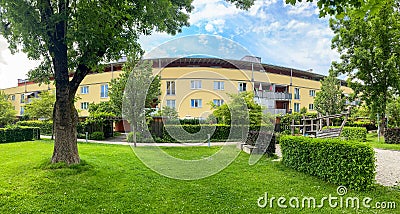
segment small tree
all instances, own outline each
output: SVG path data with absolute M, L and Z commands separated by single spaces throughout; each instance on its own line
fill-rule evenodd
M 16 112 L 11 102 L 8 101 L 8 96 L 2 92 L 0 90 L 0 127 L 4 127 L 4 126 L 9 124 L 13 122 L 16 118 Z
M 129 64 L 126 63 L 122 69 L 122 72 L 118 78 L 113 79 L 110 83 L 110 89 L 109 94 L 112 111 L 116 116 L 122 116 L 122 109 L 124 97 L 124 91 L 129 78 L 133 71 L 135 66 L 137 65 L 139 61 L 141 56 L 141 52 L 136 52 L 131 54 Z M 146 98 L 145 103 L 145 108 L 154 108 L 159 102 L 158 98 L 161 94 L 161 79 L 159 75 L 155 76 L 148 89 Z M 149 65 L 150 67 L 153 65 Z
M 137 65 L 135 58 L 131 56 L 127 56 L 129 57 L 124 65 L 124 70 L 128 70 L 129 74 L 126 81 L 124 89 L 124 93 L 122 98 L 123 102 L 122 114 L 128 121 L 130 123 L 133 134 L 133 140 L 135 147 L 137 140 L 137 133 L 142 133 L 143 135 L 146 128 L 146 114 L 149 112 L 145 109 L 150 99 L 153 103 L 154 98 L 148 99 L 153 95 L 149 95 L 148 92 L 155 93 L 150 90 L 153 77 L 152 68 L 153 61 L 140 61 Z
M 340 82 L 337 78 L 332 75 L 330 75 L 326 77 L 321 81 L 322 86 L 321 87 L 321 91 L 317 92 L 316 95 L 314 102 L 315 108 L 317 111 L 323 115 L 331 115 L 340 113 L 344 108 L 345 103 L 345 99 L 344 99 L 342 94 L 343 90 L 340 87 Z
M 211 103 L 211 107 L 216 110 L 214 110 L 213 114 L 219 123 L 224 124 L 228 124 L 239 125 L 237 123 L 244 122 L 247 114 L 244 110 L 248 110 L 248 116 L 250 121 L 250 125 L 260 125 L 262 121 L 262 110 L 261 106 L 254 102 L 254 94 L 249 92 L 242 92 L 238 94 L 229 94 L 231 101 L 222 105 L 218 107 Z M 234 116 L 239 119 L 236 121 L 231 121 L 231 115 L 236 115 Z M 247 109 L 243 109 L 243 107 L 247 107 Z M 242 106 L 245 104 L 247 106 Z
M 170 107 L 168 106 L 164 106 L 161 110 L 160 109 L 158 113 L 157 111 L 157 116 L 163 116 L 168 118 L 169 119 L 178 119 L 179 117 L 178 118 L 178 113 L 175 108 Z
M 25 114 L 31 118 L 35 118 L 37 119 L 42 118 L 48 120 L 52 120 L 53 118 L 53 114 L 54 104 L 56 99 L 54 94 L 49 92 L 50 91 L 44 91 L 40 93 L 39 97 L 34 99 L 29 103 L 25 105 Z

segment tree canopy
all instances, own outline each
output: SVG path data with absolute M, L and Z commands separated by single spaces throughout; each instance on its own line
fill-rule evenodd
M 1 91 L 0 92 L 0 127 L 4 127 L 4 126 L 9 124 L 16 120 L 16 111 L 15 111 L 13 106 L 11 102 L 8 100 L 8 96 Z
M 46 91 L 42 91 L 38 97 L 39 98 L 34 98 L 30 103 L 26 104 L 24 108 L 25 110 L 24 112 L 28 117 L 33 118 L 39 119 L 40 118 L 48 120 L 52 120 L 53 116 L 53 112 L 55 100 L 55 96 L 52 92 Z
M 356 11 L 349 9 L 344 17 L 331 20 L 331 27 L 335 34 L 332 40 L 332 47 L 339 51 L 341 61 L 332 63 L 336 74 L 347 74 L 349 86 L 354 90 L 355 94 L 360 96 L 366 103 L 373 114 L 379 113 L 383 119 L 387 104 L 392 94 L 399 94 L 400 85 L 400 8 L 397 0 L 384 0 L 385 3 L 376 14 L 366 14 L 363 18 L 359 18 Z
M 64 162 L 71 164 L 80 162 L 76 140 L 76 127 L 78 120 L 78 115 L 74 105 L 74 98 L 79 85 L 88 73 L 99 69 L 99 64 L 119 59 L 123 53 L 127 53 L 140 47 L 137 41 L 140 35 L 148 35 L 155 31 L 173 34 L 180 32 L 182 27 L 188 25 L 188 18 L 192 8 L 192 0 L 173 1 L 169 0 L 148 0 L 128 1 L 124 0 L 102 1 L 54 0 L 34 0 L 30 1 L 18 0 L 0 0 L 0 33 L 6 38 L 13 53 L 20 50 L 26 53 L 30 59 L 41 60 L 41 65 L 29 72 L 29 78 L 38 81 L 48 81 L 50 77 L 54 77 L 56 88 L 56 98 L 54 119 L 55 133 L 55 141 L 52 162 Z M 238 5 L 243 5 L 239 1 Z
M 327 15 L 337 15 L 337 17 L 343 17 L 345 12 L 350 8 L 356 9 L 355 14 L 359 17 L 363 17 L 366 13 L 370 13 L 374 14 L 383 7 L 386 1 L 392 1 L 390 0 L 370 0 L 366 1 L 354 0 L 304 0 L 306 2 L 316 2 L 319 9 L 320 17 L 323 17 Z M 286 3 L 294 5 L 299 2 L 302 2 L 303 0 L 285 0 Z
M 317 92 L 316 95 L 314 102 L 315 108 L 317 111 L 323 115 L 331 115 L 340 113 L 344 108 L 345 100 L 343 97 L 343 91 L 340 87 L 340 82 L 335 76 L 331 75 L 330 75 L 326 77 L 321 81 L 321 91 Z

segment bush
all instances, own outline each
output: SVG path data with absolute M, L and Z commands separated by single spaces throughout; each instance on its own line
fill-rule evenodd
M 367 133 L 367 129 L 363 127 L 343 127 L 340 137 L 344 137 L 348 140 L 352 140 L 365 142 L 366 140 Z M 338 126 L 332 126 L 329 128 L 341 128 Z M 322 128 L 325 129 L 326 129 L 326 127 Z
M 93 140 L 103 140 L 105 139 L 104 132 L 94 132 L 90 134 L 90 139 Z
M 158 142 L 178 142 L 183 141 L 188 142 L 196 140 L 204 142 L 207 141 L 207 133 L 212 133 L 211 137 L 211 141 L 227 141 L 240 140 L 242 137 L 241 132 L 239 126 L 235 126 L 230 137 L 231 127 L 230 125 L 216 124 L 214 125 L 181 125 L 183 126 L 175 125 L 167 125 L 163 127 L 162 136 L 161 138 L 154 138 Z M 201 129 L 205 129 L 204 134 L 205 135 L 199 136 L 195 139 L 190 135 L 185 132 L 192 133 L 190 134 L 198 133 Z M 248 129 L 254 131 L 259 131 L 262 126 L 250 126 Z M 264 126 L 268 130 L 273 130 L 272 126 Z M 212 131 L 215 127 L 215 131 L 213 133 Z M 187 132 L 181 131 L 181 129 L 185 130 Z
M 360 190 L 368 189 L 373 185 L 375 176 L 375 160 L 374 151 L 370 146 L 357 142 L 345 141 L 338 139 L 320 139 L 303 137 L 285 136 L 280 136 L 280 142 L 283 158 L 282 163 L 289 167 L 308 174 L 319 177 L 326 181 L 339 185 L 343 185 L 351 189 Z
M 40 129 L 36 127 L 35 127 L 13 126 L 15 127 L 4 128 L 0 128 L 0 143 L 15 142 L 26 141 L 36 139 L 40 139 Z
M 384 134 L 385 142 L 385 143 L 392 144 L 400 144 L 400 128 L 390 128 L 386 129 Z
M 52 135 L 52 130 L 53 122 L 51 121 L 44 121 L 36 120 L 32 120 L 30 121 L 19 121 L 15 124 L 18 126 L 21 126 L 36 127 L 40 128 L 40 131 L 42 135 Z

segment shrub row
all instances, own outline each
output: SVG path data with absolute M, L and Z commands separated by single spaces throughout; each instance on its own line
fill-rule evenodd
M 365 142 L 366 141 L 367 133 L 367 129 L 363 127 L 343 127 L 341 134 L 341 136 L 346 138 L 348 140 L 352 140 Z M 329 128 L 341 128 L 338 126 L 333 126 Z M 324 129 L 326 128 L 325 126 Z
M 326 181 L 339 185 L 343 185 L 351 189 L 360 190 L 368 189 L 374 184 L 375 170 L 375 162 L 374 151 L 370 146 L 357 142 L 345 141 L 338 139 L 320 139 L 303 137 L 287 136 L 281 136 L 280 141 L 283 159 L 283 164 L 289 167 L 308 174 L 319 177 Z
M 377 126 L 371 122 L 363 121 L 359 121 L 351 122 L 353 121 L 348 121 L 346 124 L 346 126 L 351 127 L 363 127 L 367 129 L 367 131 L 373 130 L 377 130 Z
M 41 129 L 40 130 L 41 134 L 46 135 L 52 135 L 52 128 L 53 124 L 52 121 L 47 121 L 33 120 L 31 121 L 19 121 L 15 124 L 17 125 L 20 126 L 37 127 Z
M 218 125 L 181 125 L 183 126 L 175 125 L 167 125 L 163 127 L 162 136 L 161 138 L 155 138 L 157 142 L 174 142 L 199 141 L 203 142 L 207 140 L 207 134 L 212 133 L 210 137 L 210 141 L 231 141 L 238 140 L 242 138 L 242 126 L 235 126 L 216 124 Z M 255 131 L 259 131 L 262 126 L 252 126 L 248 127 L 244 126 L 244 130 Z M 269 127 L 263 127 L 262 131 L 263 130 L 267 129 L 269 130 L 273 128 Z
M 384 134 L 385 142 L 385 143 L 392 144 L 400 144 L 400 128 L 390 128 L 386 129 Z
M 0 128 L 0 143 L 15 142 L 26 141 L 36 139 L 40 139 L 40 129 L 36 127 L 32 127 L 14 126 L 16 127 L 4 128 Z

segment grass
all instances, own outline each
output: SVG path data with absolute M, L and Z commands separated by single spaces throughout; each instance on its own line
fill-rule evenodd
M 53 148 L 51 141 L 20 142 L 18 143 L 0 144 L 0 213 L 164 213 L 300 213 L 375 213 L 400 213 L 399 208 L 390 210 L 361 208 L 357 210 L 350 208 L 330 208 L 327 202 L 323 208 L 278 208 L 276 202 L 273 207 L 259 208 L 256 201 L 268 191 L 268 198 L 275 197 L 297 197 L 301 198 L 307 196 L 316 198 L 318 203 L 325 196 L 337 196 L 336 186 L 288 168 L 277 162 L 263 157 L 256 165 L 248 166 L 249 154 L 241 153 L 235 161 L 218 174 L 199 180 L 192 181 L 176 180 L 159 175 L 148 168 L 136 157 L 129 146 L 93 144 L 79 144 L 80 155 L 83 160 L 81 164 L 68 166 L 61 164 L 48 164 Z M 373 190 L 363 192 L 349 191 L 345 196 L 362 198 L 369 197 L 373 199 L 373 204 L 378 201 L 385 202 L 393 201 L 400 207 L 400 189 L 377 186 Z M 174 148 L 166 148 L 167 153 L 183 159 L 192 159 L 209 156 L 220 148 L 217 147 L 178 147 Z
M 367 136 L 366 143 L 367 143 L 373 147 L 375 148 L 391 150 L 395 150 L 400 151 L 400 144 L 388 144 L 384 142 L 384 138 L 382 135 L 379 142 L 377 133 L 368 133 Z

